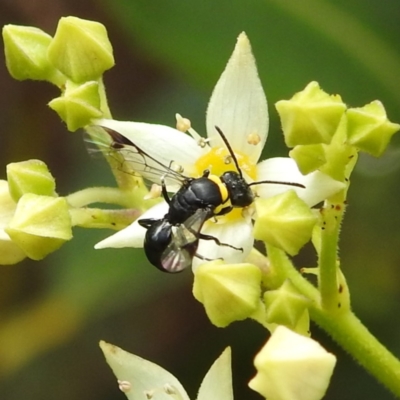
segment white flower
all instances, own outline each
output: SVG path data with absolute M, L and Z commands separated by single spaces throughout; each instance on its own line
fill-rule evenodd
M 223 172 L 237 170 L 229 157 L 228 149 L 217 132 L 216 127 L 220 128 L 226 137 L 236 156 L 243 174 L 248 182 L 269 180 L 283 182 L 294 182 L 304 185 L 305 188 L 276 184 L 264 184 L 256 186 L 257 196 L 270 197 L 288 190 L 293 190 L 311 207 L 342 189 L 343 184 L 318 171 L 305 176 L 301 174 L 294 160 L 287 158 L 274 158 L 258 162 L 268 135 L 268 114 L 267 101 L 259 77 L 249 41 L 245 33 L 240 33 L 234 51 L 212 94 L 208 107 L 206 120 L 207 132 L 207 139 L 202 139 L 190 126 L 190 122 L 177 115 L 178 127 L 189 132 L 191 136 L 170 127 L 159 125 L 102 119 L 95 121 L 95 125 L 111 129 L 121 134 L 164 165 L 170 165 L 171 161 L 183 168 L 184 174 L 193 177 L 200 177 L 205 169 L 210 169 L 212 174 L 220 176 Z M 243 252 L 228 247 L 216 245 L 213 241 L 200 240 L 197 253 L 211 259 L 223 258 L 228 263 L 243 262 L 253 246 L 252 223 L 249 214 L 243 213 L 243 209 L 235 209 L 226 216 L 218 218 L 218 222 L 211 220 L 205 223 L 202 233 L 216 237 L 222 242 L 239 248 L 243 248 Z M 136 222 L 97 244 L 96 248 L 142 247 L 146 230 Z M 168 209 L 168 205 L 164 202 L 148 210 L 141 218 L 162 218 Z M 134 169 L 147 178 L 160 184 L 160 177 L 154 177 L 135 164 Z M 200 261 L 195 257 L 194 264 Z M 170 185 L 169 189 L 178 190 Z
M 129 353 L 111 344 L 101 341 L 100 346 L 107 361 L 117 378 L 120 390 L 124 392 L 126 396 L 129 400 L 150 399 L 190 400 L 185 390 L 179 381 L 170 373 L 161 367 L 151 362 Z M 228 347 L 213 364 L 203 380 L 198 393 L 197 400 L 209 400 L 213 399 L 226 400 L 233 400 L 231 365 L 231 351 Z
M 320 400 L 325 394 L 336 363 L 336 358 L 333 354 L 329 353 L 317 342 L 310 338 L 298 334 L 283 326 L 278 326 L 263 348 L 257 355 L 254 362 L 258 373 L 249 383 L 250 388 L 258 392 L 269 400 Z

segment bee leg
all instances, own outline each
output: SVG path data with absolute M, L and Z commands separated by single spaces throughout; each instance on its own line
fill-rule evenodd
M 165 201 L 166 201 L 168 205 L 169 203 L 170 205 L 171 201 L 168 194 L 165 182 L 165 178 L 163 175 L 161 178 L 161 182 L 162 194 Z
M 204 261 L 213 261 L 216 259 L 211 259 L 203 256 L 197 253 L 196 252 L 195 257 L 196 257 Z M 223 260 L 223 258 L 216 258 L 219 260 Z
M 243 252 L 243 248 L 239 248 L 229 244 L 220 242 L 219 239 L 213 236 L 200 233 L 199 235 L 199 239 L 208 240 L 213 240 L 217 245 L 222 246 L 229 247 L 236 250 Z
M 140 225 L 145 228 L 148 229 L 157 221 L 159 220 L 157 219 L 150 218 L 146 219 L 139 219 L 138 221 L 139 225 Z
M 203 171 L 203 173 L 202 177 L 208 178 L 208 177 L 210 174 L 210 170 L 207 169 Z
M 216 214 L 214 215 L 216 216 L 220 216 L 228 214 L 229 212 L 233 210 L 233 207 L 232 206 L 228 206 L 223 208 Z

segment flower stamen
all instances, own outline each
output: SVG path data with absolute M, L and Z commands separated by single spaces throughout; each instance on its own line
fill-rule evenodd
M 258 133 L 254 132 L 252 133 L 250 133 L 247 137 L 247 143 L 251 144 L 252 145 L 256 145 L 260 143 L 261 139 L 260 135 Z
M 221 176 L 225 172 L 232 170 L 232 156 L 225 147 L 213 147 L 208 152 L 203 155 L 194 163 L 200 177 L 206 169 L 210 170 L 213 175 Z M 242 172 L 247 176 L 254 180 L 256 179 L 256 165 L 252 162 L 248 156 L 238 152 L 235 152 L 235 156 Z M 237 170 L 234 167 L 233 170 Z

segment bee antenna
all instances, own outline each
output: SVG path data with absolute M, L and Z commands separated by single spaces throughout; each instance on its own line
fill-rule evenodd
M 227 139 L 220 128 L 217 126 L 215 126 L 216 129 L 224 143 L 228 150 L 233 160 L 240 177 L 243 177 L 242 172 L 239 166 L 239 164 L 231 146 Z
M 248 184 L 248 186 L 251 186 L 261 184 L 278 184 L 292 186 L 303 188 L 305 188 L 306 187 L 302 184 L 293 182 L 287 182 L 268 180 L 264 180 L 266 181 L 258 181 Z

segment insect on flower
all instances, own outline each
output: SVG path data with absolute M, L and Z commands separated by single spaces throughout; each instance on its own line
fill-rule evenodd
M 194 256 L 206 261 L 213 260 L 197 253 L 199 240 L 211 240 L 220 246 L 226 246 L 239 251 L 244 250 L 220 241 L 216 237 L 200 233 L 203 225 L 209 219 L 227 214 L 234 208 L 242 208 L 250 206 L 254 202 L 255 196 L 251 189 L 251 185 L 268 184 L 281 184 L 305 188 L 302 184 L 290 182 L 263 181 L 247 183 L 240 168 L 236 157 L 229 143 L 220 128 L 215 127 L 218 133 L 226 146 L 230 156 L 227 162 L 233 161 L 236 170 L 225 171 L 221 176 L 212 175 L 208 169 L 204 170 L 202 176 L 198 178 L 188 177 L 172 168 L 173 159 L 168 167 L 155 159 L 129 140 L 117 132 L 107 128 L 101 128 L 110 135 L 112 142 L 109 151 L 115 151 L 131 166 L 139 163 L 148 173 L 158 175 L 161 181 L 162 195 L 169 208 L 167 213 L 161 218 L 138 219 L 138 223 L 147 230 L 144 242 L 144 250 L 149 261 L 160 270 L 172 273 L 179 272 L 191 266 Z M 176 181 L 180 187 L 178 191 L 170 197 L 168 193 L 166 179 Z
M 142 217 L 123 229 L 96 244 L 95 248 L 145 247 L 149 260 L 168 272 L 174 272 L 189 267 L 196 268 L 200 260 L 196 255 L 206 256 L 210 259 L 222 259 L 228 263 L 240 263 L 244 261 L 254 244 L 252 215 L 242 210 L 256 200 L 252 190 L 255 184 L 257 197 L 268 198 L 292 189 L 310 208 L 343 188 L 343 184 L 318 171 L 303 176 L 292 158 L 278 157 L 259 161 L 268 135 L 268 107 L 248 38 L 243 32 L 238 38 L 234 51 L 212 94 L 206 113 L 206 137 L 200 136 L 191 126 L 190 120 L 182 118 L 178 113 L 176 129 L 164 125 L 106 119 L 92 120 L 93 124 L 85 128 L 91 136 L 96 131 L 108 140 L 108 149 L 124 171 L 138 174 L 152 183 L 164 186 L 159 189 L 165 200 L 145 211 Z M 171 234 L 156 250 L 152 245 L 161 244 L 161 232 Z M 169 245 L 175 247 L 168 259 L 164 252 Z M 201 235 L 210 235 L 215 239 L 203 240 Z M 151 234 L 156 231 L 156 241 Z M 110 137 L 114 147 L 109 146 Z M 155 189 L 150 195 L 157 194 Z M 275 183 L 269 185 L 259 183 Z

